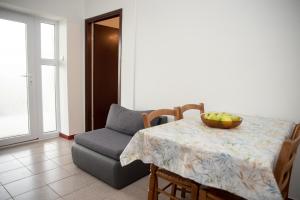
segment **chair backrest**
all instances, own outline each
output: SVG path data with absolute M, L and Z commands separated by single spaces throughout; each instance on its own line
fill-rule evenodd
M 291 138 L 293 140 L 296 136 L 297 132 L 299 132 L 300 130 L 300 124 L 297 124 L 294 128 Z
M 159 110 L 155 110 L 149 113 L 143 113 L 144 127 L 146 128 L 151 127 L 151 121 L 160 116 L 164 116 L 166 115 L 170 116 L 174 116 L 175 120 L 176 120 L 180 119 L 179 114 L 179 110 L 177 109 L 157 109 Z
M 290 179 L 294 160 L 295 160 L 298 146 L 299 146 L 300 140 L 300 124 L 297 124 L 293 132 L 292 138 L 290 139 L 285 140 L 282 146 L 277 162 L 274 174 L 278 185 L 285 200 L 286 199 L 287 199 L 288 192 Z
M 183 119 L 183 113 L 186 111 L 194 109 L 195 110 L 199 110 L 200 112 L 200 116 L 203 112 L 204 114 L 204 103 L 199 103 L 201 104 L 187 104 L 180 107 L 176 107 L 176 109 L 180 109 L 179 110 L 180 119 Z

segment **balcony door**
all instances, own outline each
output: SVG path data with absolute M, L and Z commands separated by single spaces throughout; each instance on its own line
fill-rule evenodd
M 37 139 L 45 137 L 57 132 L 58 128 L 57 123 L 56 79 L 57 75 L 56 70 L 57 63 L 55 59 L 55 37 L 54 24 L 46 24 L 29 15 L 25 15 L 6 10 L 0 8 L 0 89 L 0 146 L 23 142 Z M 46 29 L 52 29 L 52 32 Z

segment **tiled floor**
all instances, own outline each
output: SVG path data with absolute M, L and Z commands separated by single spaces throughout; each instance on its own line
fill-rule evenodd
M 108 185 L 79 169 L 73 164 L 71 154 L 71 146 L 73 141 L 69 141 L 61 138 L 57 138 L 7 149 L 0 150 L 0 200 L 16 199 L 17 200 L 52 200 L 56 199 L 75 200 L 140 200 L 147 199 L 147 188 L 148 178 L 145 177 L 126 187 L 120 190 L 114 189 Z

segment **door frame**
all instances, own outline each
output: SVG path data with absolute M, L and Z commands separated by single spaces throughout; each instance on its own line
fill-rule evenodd
M 86 19 L 85 22 L 85 127 L 86 131 L 88 131 L 92 130 L 92 91 L 91 93 L 92 88 L 91 84 L 92 68 L 92 45 L 93 39 L 91 35 L 92 35 L 92 28 L 94 23 L 99 21 L 108 19 L 116 17 L 119 17 L 119 30 L 118 63 L 118 102 L 120 105 L 121 101 L 121 67 L 122 45 L 122 9 L 118 9 L 110 12 Z

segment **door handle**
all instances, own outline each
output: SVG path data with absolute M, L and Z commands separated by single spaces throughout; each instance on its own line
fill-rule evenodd
M 24 74 L 20 76 L 26 78 L 30 78 L 33 77 L 29 74 Z
M 30 84 L 32 83 L 32 75 L 30 74 L 22 74 L 24 75 L 20 75 L 22 76 L 20 77 L 27 78 Z

